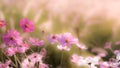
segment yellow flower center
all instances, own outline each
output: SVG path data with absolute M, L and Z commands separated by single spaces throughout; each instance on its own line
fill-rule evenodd
M 68 37 L 65 41 L 67 43 L 70 41 Z
M 29 26 L 29 24 L 25 24 L 25 27 L 28 28 Z
M 14 40 L 14 37 L 12 36 L 11 35 L 10 40 Z

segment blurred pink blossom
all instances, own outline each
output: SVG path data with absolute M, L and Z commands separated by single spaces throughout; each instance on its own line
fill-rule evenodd
M 104 48 L 107 49 L 111 49 L 111 42 L 106 42 Z
M 15 55 L 17 50 L 15 49 L 17 48 L 11 47 L 10 47 L 6 49 L 5 52 L 6 55 L 11 56 Z
M 31 38 L 28 40 L 29 44 L 30 42 L 32 46 L 43 46 L 44 45 L 44 41 L 42 40 L 36 39 L 38 38 Z
M 4 20 L 0 20 L 0 27 L 2 27 L 6 26 L 6 22 Z
M 23 30 L 25 32 L 33 32 L 35 28 L 33 22 L 31 21 L 26 18 L 22 19 L 20 21 L 20 26 Z
M 19 32 L 16 30 L 8 30 L 8 32 L 7 33 L 2 35 L 3 40 L 5 44 L 11 46 L 15 45 L 19 45 L 23 43 L 22 37 L 21 37 Z

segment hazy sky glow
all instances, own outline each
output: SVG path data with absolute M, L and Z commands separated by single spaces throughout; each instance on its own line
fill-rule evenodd
M 76 14 L 76 15 L 80 14 L 84 15 L 85 19 L 92 18 L 90 17 L 96 16 L 98 15 L 99 17 L 99 13 L 102 17 L 102 15 L 108 17 L 106 18 L 111 18 L 118 19 L 120 15 L 120 0 L 35 0 L 37 1 L 31 0 L 25 0 L 27 1 L 21 0 L 1 0 L 5 3 L 4 4 L 8 5 L 11 4 L 18 6 L 18 8 L 22 9 L 20 8 L 24 9 L 23 12 L 24 10 L 24 14 L 28 14 L 27 13 L 31 8 L 35 10 L 34 11 L 39 13 L 41 9 L 45 9 L 49 11 L 51 15 L 61 15 L 63 18 L 63 16 L 67 16 L 72 14 Z M 22 7 L 23 6 L 25 7 Z

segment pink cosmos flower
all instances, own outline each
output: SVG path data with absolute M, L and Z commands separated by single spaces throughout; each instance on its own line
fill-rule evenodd
M 108 60 L 109 68 L 120 68 L 119 65 L 120 65 L 119 60 L 113 59 L 112 61 L 111 58 L 109 62 Z
M 26 57 L 28 58 L 26 58 L 22 61 L 21 66 L 23 68 L 35 68 L 35 63 L 39 62 L 40 63 L 38 64 L 43 63 L 42 60 L 42 55 L 41 55 L 38 53 L 33 53 L 30 55 Z
M 102 48 L 98 47 L 94 47 L 93 49 L 92 47 L 92 52 L 97 54 L 97 56 L 102 57 L 104 57 L 108 54 L 106 50 Z
M 86 50 L 87 48 L 84 44 L 80 43 L 76 44 L 76 45 L 79 49 Z
M 105 48 L 106 49 L 110 49 L 111 47 L 111 42 L 106 42 L 105 45 L 104 49 Z
M 106 57 L 106 54 L 104 53 L 98 53 L 98 56 L 101 57 Z
M 53 44 L 58 41 L 57 40 L 58 35 L 50 34 L 52 35 L 48 36 L 48 41 L 52 43 L 50 44 Z
M 32 59 L 32 62 L 42 62 L 42 58 L 43 56 L 37 53 L 33 53 L 29 56 L 27 57 Z
M 120 50 L 114 50 L 114 54 L 117 55 L 119 52 L 120 54 Z
M 40 56 L 41 54 L 44 58 L 46 56 L 47 50 L 44 48 L 42 48 L 40 52 Z
M 82 44 L 79 43 L 77 38 L 75 38 L 70 34 L 72 33 L 66 33 L 62 34 L 58 34 L 60 35 L 53 34 L 55 35 L 51 34 L 48 38 L 48 40 L 53 44 L 56 42 L 60 44 L 57 46 L 58 49 L 63 50 L 69 51 L 72 44 L 74 44 L 79 48 L 85 50 L 88 48 Z
M 44 41 L 42 40 L 40 40 L 36 38 L 30 38 L 29 41 L 32 45 L 36 46 L 40 46 L 44 45 Z
M 109 66 L 108 62 L 99 62 L 100 68 L 109 68 Z
M 82 56 L 78 56 L 77 54 L 73 54 L 70 59 L 71 61 L 72 62 L 78 65 L 80 62 L 81 61 L 84 59 L 83 58 Z M 81 63 L 82 63 L 82 62 L 81 62 Z
M 58 35 L 56 39 L 59 44 L 57 47 L 58 49 L 63 50 L 70 51 L 70 48 L 72 44 L 73 44 L 77 45 L 78 43 L 78 39 L 73 37 L 70 33 L 66 33 Z
M 73 37 L 71 34 L 72 33 L 66 33 L 59 35 L 57 38 L 58 43 L 63 46 L 69 46 L 73 44 L 78 44 L 78 39 Z
M 0 27 L 4 27 L 6 24 L 6 22 L 4 20 L 0 20 Z
M 95 66 L 99 64 L 100 57 L 97 56 L 93 57 L 89 57 L 91 56 L 86 57 L 78 56 L 77 54 L 73 54 L 71 58 L 71 62 L 72 62 L 78 65 L 79 66 L 88 66 L 89 67 L 90 66 L 92 68 L 98 68 Z
M 5 66 L 8 66 L 11 62 L 11 60 L 7 60 L 5 63 Z
M 9 66 L 11 62 L 9 59 L 8 61 L 7 61 L 4 63 L 0 63 L 0 68 L 9 68 Z
M 33 59 L 31 59 L 25 58 L 21 63 L 21 68 L 34 68 L 34 64 L 36 63 L 30 61 Z
M 23 19 L 21 19 L 20 22 L 20 26 L 23 30 L 25 32 L 30 32 L 34 31 L 35 28 L 33 22 L 25 18 Z
M 14 56 L 12 55 L 16 54 L 16 50 L 17 52 L 16 48 L 12 47 L 10 47 L 6 49 L 5 54 L 9 56 Z
M 26 47 L 16 47 L 17 52 L 20 53 L 25 53 L 27 49 L 28 51 L 28 48 Z
M 116 45 L 119 45 L 120 43 L 120 41 L 115 42 Z
M 3 41 L 4 41 L 6 45 L 12 46 L 15 45 L 19 45 L 23 43 L 22 38 L 19 33 L 18 31 L 14 30 L 7 30 L 9 31 L 5 34 L 3 34 L 2 39 L 3 37 Z
M 47 64 L 43 63 L 42 58 L 45 57 L 46 53 L 46 49 L 44 48 L 39 52 L 41 53 L 33 53 L 28 56 L 23 60 L 21 64 L 21 68 L 36 68 L 36 65 L 34 64 L 38 63 L 39 64 L 39 68 L 49 68 Z
M 30 46 L 27 44 L 21 44 L 20 46 L 14 47 L 16 48 L 16 52 L 20 53 L 24 53 L 28 50 Z
M 83 66 L 87 65 L 87 62 L 84 57 L 80 56 L 76 55 L 78 54 L 73 54 L 70 60 L 72 60 L 70 61 L 79 66 Z

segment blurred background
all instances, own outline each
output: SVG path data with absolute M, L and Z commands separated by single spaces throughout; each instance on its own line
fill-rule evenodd
M 89 49 L 86 51 L 82 51 L 73 46 L 72 50 L 68 53 L 69 52 L 64 52 L 66 56 L 65 56 L 64 60 L 67 61 L 64 63 L 64 67 L 67 68 L 80 68 L 78 67 L 72 63 L 69 62 L 69 56 L 74 53 L 77 53 L 83 56 L 90 55 L 96 55 L 90 51 L 94 48 L 99 48 L 103 49 L 106 42 L 112 42 L 112 48 L 115 49 L 119 49 L 120 47 L 120 46 L 115 47 L 114 43 L 117 42 L 119 42 L 120 38 L 120 14 L 120 0 L 0 0 L 0 19 L 2 19 L 6 21 L 7 23 L 7 27 L 3 28 L 5 29 L 0 30 L 0 36 L 1 34 L 1 33 L 8 29 L 16 29 L 20 31 L 24 37 L 30 37 L 28 36 L 35 37 L 42 39 L 44 36 L 42 32 L 45 32 L 46 34 L 63 33 L 68 32 L 72 33 L 75 37 L 78 37 L 80 42 L 84 43 Z M 47 49 L 48 50 L 49 50 L 48 56 L 53 58 L 46 59 L 48 60 L 45 62 L 52 65 L 52 68 L 59 68 L 59 64 L 60 59 L 61 51 L 57 50 L 55 46 L 48 43 Z M 36 28 L 34 32 L 27 34 L 22 32 L 21 28 L 19 26 L 19 20 L 23 18 L 27 18 L 33 21 L 35 25 L 35 29 Z M 103 60 L 107 60 L 107 58 L 111 57 L 111 54 L 108 50 L 108 56 Z

